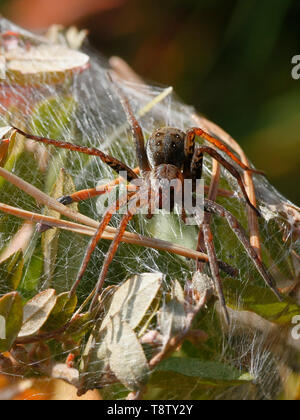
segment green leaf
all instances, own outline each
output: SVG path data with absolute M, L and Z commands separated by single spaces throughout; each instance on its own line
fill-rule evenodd
M 159 238 L 170 242 L 185 246 L 192 249 L 196 249 L 197 245 L 197 228 L 194 226 L 189 226 L 181 223 L 180 219 L 177 215 L 173 213 L 169 214 L 163 214 L 159 213 L 153 218 L 150 221 L 147 228 L 153 237 Z M 184 259 L 182 256 L 178 258 Z
M 43 276 L 43 257 L 40 242 L 39 240 L 39 244 L 35 245 L 34 253 L 31 257 L 26 265 L 24 276 L 18 289 L 22 295 L 26 297 L 27 299 L 32 297 L 36 293 L 38 292 L 41 279 L 42 274 Z
M 247 284 L 246 285 L 237 280 L 229 279 L 224 282 L 224 291 L 227 304 L 230 307 L 237 310 L 244 310 L 254 312 L 265 319 L 280 325 L 290 324 L 293 317 L 300 314 L 300 306 L 295 303 L 291 300 L 287 298 L 282 302 L 280 302 L 270 289 Z
M 186 326 L 186 314 L 185 310 L 184 305 L 175 298 L 165 304 L 159 313 L 158 320 L 158 326 L 161 333 L 165 341 L 169 340 L 171 337 L 176 335 L 184 330 Z
M 14 254 L 4 261 L 0 263 L 0 293 L 6 293 L 9 291 L 17 289 L 21 280 L 23 271 L 24 263 L 23 252 L 20 250 Z
M 17 292 L 12 292 L 5 295 L 0 299 L 0 351 L 3 352 L 10 350 L 14 342 L 17 337 L 22 325 L 23 315 L 22 300 L 20 296 Z
M 5 127 L 0 127 L 0 167 L 2 167 L 5 165 L 8 154 L 9 148 L 9 142 L 2 140 L 6 140 L 8 139 L 8 135 L 11 130 L 11 127 L 9 126 L 3 126 Z M 1 69 L 0 71 L 1 73 Z
M 187 316 L 184 305 L 185 301 L 184 294 L 183 290 L 179 282 L 175 280 L 172 286 L 171 295 L 171 299 L 165 303 L 161 309 L 158 314 L 158 328 L 164 338 L 164 342 L 168 341 L 171 337 L 176 335 L 181 332 L 186 328 L 186 318 Z
M 187 376 L 192 377 L 196 377 L 208 382 L 214 384 L 218 382 L 230 382 L 230 383 L 238 381 L 243 377 L 245 377 L 240 371 L 235 368 L 231 366 L 216 362 L 208 361 L 203 361 L 198 359 L 192 358 L 185 358 L 173 357 L 163 361 L 157 368 L 157 371 L 170 371 L 178 373 Z
M 111 321 L 111 325 L 108 329 L 108 347 L 110 352 L 109 363 L 111 369 L 118 379 L 129 389 L 134 391 L 140 389 L 147 381 L 149 373 L 148 363 L 142 347 L 135 333 L 128 323 L 121 320 L 121 316 L 117 315 Z
M 145 315 L 152 302 L 156 296 L 161 286 L 162 278 L 162 273 L 145 273 L 135 276 L 128 280 L 117 289 L 112 298 L 108 312 L 101 325 L 101 329 L 106 327 L 112 317 L 117 314 L 121 317 L 122 321 L 126 321 L 130 326 L 133 329 L 137 327 Z
M 250 383 L 252 380 L 251 376 L 243 374 L 234 367 L 217 362 L 206 361 L 193 358 L 186 358 L 172 357 L 162 362 L 151 376 L 148 386 L 149 392 L 149 398 L 154 398 L 155 392 L 157 397 L 161 398 L 190 399 L 197 399 L 202 398 L 209 399 L 209 394 L 206 395 L 206 392 L 213 392 L 214 389 L 226 388 L 236 386 L 241 386 Z
M 66 292 L 57 296 L 56 304 L 55 305 L 46 323 L 43 327 L 43 331 L 51 331 L 56 330 L 63 326 L 69 321 L 75 310 L 77 303 L 77 295 L 73 295 L 70 299 L 69 294 Z
M 51 284 L 52 280 L 57 263 L 57 257 L 59 245 L 60 230 L 57 228 L 52 228 L 45 231 L 42 236 L 42 246 L 44 258 L 44 272 L 46 279 L 46 284 L 48 288 Z M 51 198 L 57 199 L 65 195 L 72 194 L 75 190 L 75 186 L 72 177 L 63 169 L 61 169 L 54 185 L 50 194 Z M 55 211 L 51 209 L 46 208 L 45 215 L 60 219 L 61 217 L 60 213 Z M 77 205 L 72 204 L 74 205 L 70 206 L 73 210 L 77 210 Z
M 24 337 L 32 335 L 37 333 L 46 322 L 54 307 L 56 303 L 57 299 L 54 289 L 49 289 L 40 293 L 27 302 L 24 308 L 24 315 L 23 324 L 20 332 L 19 333 L 19 337 Z
M 163 337 L 163 341 L 166 342 L 172 337 L 183 331 L 186 327 L 186 320 L 187 316 L 184 305 L 185 303 L 184 292 L 179 282 L 176 279 L 172 285 L 171 295 L 171 299 L 166 301 L 161 309 L 158 313 L 158 329 Z
M 10 142 L 8 150 L 4 160 L 2 164 L 4 163 L 4 167 L 7 171 L 11 171 L 15 166 L 22 154 L 24 150 L 24 145 L 25 141 L 24 138 L 15 132 L 12 132 L 11 136 L 10 137 Z M 3 186 L 6 182 L 4 178 L 0 177 L 0 188 L 4 187 Z
M 117 288 L 113 295 L 106 315 L 100 327 L 97 324 L 91 334 L 84 352 L 81 365 L 81 382 L 83 389 L 89 389 L 90 386 L 99 387 L 102 383 L 102 376 L 105 372 L 108 365 L 121 382 L 129 389 L 138 389 L 145 379 L 145 376 L 148 371 L 147 361 L 143 350 L 133 330 L 140 324 L 161 287 L 162 277 L 160 273 L 154 274 L 146 273 L 133 277 Z
M 131 390 L 136 390 L 146 383 L 149 373 L 148 363 L 142 347 L 135 333 L 128 323 L 122 320 L 120 314 L 117 314 L 111 318 L 107 324 L 105 329 L 101 329 L 95 338 L 95 331 L 91 334 L 84 352 L 81 364 L 80 381 L 82 391 L 101 386 L 103 382 L 103 377 L 110 367 L 111 370 L 124 386 Z
M 93 316 L 94 315 L 88 312 L 87 313 L 79 314 L 72 320 L 64 334 L 64 337 L 69 340 L 71 340 L 77 343 L 78 342 L 84 337 L 87 332 L 91 330 L 94 325 Z
M 100 335 L 97 331 L 97 338 L 94 337 L 95 331 L 91 333 L 83 353 L 80 365 L 80 392 L 84 392 L 101 386 L 102 377 L 106 372 L 108 365 L 108 357 L 109 353 L 107 339 L 107 330 L 106 328 L 100 332 Z
M 76 107 L 76 103 L 72 96 L 60 96 L 59 98 L 53 97 L 47 98 L 36 105 L 33 111 L 29 126 L 29 130 L 40 135 L 56 139 L 62 139 L 66 131 L 70 127 Z M 48 168 L 45 184 L 45 192 L 50 193 L 57 179 L 59 171 L 66 161 L 68 155 L 68 151 L 59 149 L 52 149 L 56 151 L 51 158 Z

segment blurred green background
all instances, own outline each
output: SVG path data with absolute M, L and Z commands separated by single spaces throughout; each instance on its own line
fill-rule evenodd
M 52 23 L 73 24 L 89 29 L 91 45 L 107 56 L 120 55 L 144 78 L 168 85 L 172 85 L 183 100 L 220 125 L 239 141 L 257 167 L 266 171 L 272 183 L 287 197 L 296 204 L 300 205 L 300 118 L 299 114 L 300 96 L 300 80 L 296 81 L 291 76 L 293 56 L 300 54 L 299 24 L 300 20 L 300 2 L 295 0 L 86 0 L 4 0 L 0 1 L 0 13 L 22 26 L 40 32 Z

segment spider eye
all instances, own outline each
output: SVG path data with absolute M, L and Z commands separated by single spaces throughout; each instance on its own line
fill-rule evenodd
M 175 135 L 176 139 L 180 140 L 180 136 L 181 135 L 177 134 Z
M 157 134 L 156 132 L 156 137 L 160 137 L 162 135 L 159 131 Z
M 173 148 L 175 149 L 177 147 L 176 143 L 173 142 L 172 145 Z

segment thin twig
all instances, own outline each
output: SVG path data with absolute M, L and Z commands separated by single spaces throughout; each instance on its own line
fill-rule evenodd
M 42 223 L 49 226 L 58 228 L 93 237 L 99 224 L 100 223 L 95 221 L 96 227 L 94 228 L 72 222 L 38 214 L 17 208 L 1 203 L 0 204 L 0 211 L 13 215 L 17 217 L 37 223 Z M 146 237 L 129 232 L 125 232 L 122 238 L 122 242 L 128 243 L 140 246 L 152 248 L 162 251 L 169 252 L 188 258 L 198 259 L 204 262 L 208 262 L 208 258 L 206 254 L 182 246 L 158 239 Z M 117 229 L 112 227 L 108 227 L 101 238 L 113 241 Z M 236 274 L 236 270 L 225 263 L 219 261 L 220 268 L 233 275 Z

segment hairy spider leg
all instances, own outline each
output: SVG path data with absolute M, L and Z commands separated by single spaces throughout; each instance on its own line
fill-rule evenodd
M 250 168 L 246 165 L 230 151 L 228 147 L 224 145 L 221 141 L 214 137 L 210 135 L 200 128 L 194 127 L 186 131 L 185 147 L 185 151 L 186 157 L 192 158 L 194 152 L 195 144 L 195 137 L 198 136 L 203 138 L 215 146 L 220 150 L 227 154 L 232 160 L 240 166 L 243 170 L 248 171 L 262 175 L 266 174 L 262 171 Z
M 220 275 L 219 267 L 217 261 L 217 257 L 214 245 L 213 235 L 210 226 L 209 222 L 204 221 L 202 225 L 203 236 L 207 254 L 208 256 L 211 272 L 215 287 L 221 306 L 226 321 L 229 326 L 230 321 L 229 314 L 227 308 L 222 286 L 222 281 Z
M 259 211 L 251 202 L 246 191 L 242 178 L 239 172 L 228 162 L 215 150 L 210 147 L 205 146 L 196 148 L 195 149 L 191 165 L 191 171 L 193 175 L 193 167 L 196 166 L 197 168 L 198 161 L 203 159 L 203 154 L 206 153 L 208 154 L 216 160 L 231 173 L 231 174 L 237 181 L 242 191 L 244 197 L 248 204 L 255 212 L 258 217 L 262 217 Z
M 97 301 L 98 296 L 100 292 L 104 282 L 110 265 L 117 251 L 123 235 L 125 231 L 128 224 L 133 217 L 139 210 L 141 208 L 146 205 L 150 205 L 148 201 L 148 192 L 143 192 L 140 190 L 139 192 L 132 196 L 128 204 L 128 209 L 127 213 L 123 218 L 118 229 L 114 239 L 111 244 L 107 254 L 106 255 L 98 281 L 96 285 L 95 292 L 93 299 L 90 306 L 90 312 L 95 305 Z
M 99 226 L 95 234 L 91 240 L 87 248 L 80 268 L 75 281 L 69 293 L 70 298 L 74 294 L 85 272 L 91 257 L 96 247 L 102 236 L 105 229 L 109 223 L 113 215 L 122 207 L 127 203 L 130 198 L 136 191 L 133 193 L 129 193 L 124 195 L 116 201 L 113 205 L 109 207 L 105 213 Z
M 205 212 L 204 218 L 199 230 L 197 250 L 204 248 L 203 251 L 207 253 L 210 268 L 215 287 L 224 317 L 229 326 L 230 320 L 222 287 L 222 283 L 219 266 L 214 244 L 213 235 L 210 226 L 210 216 Z M 202 151 L 199 147 L 195 150 L 194 144 L 192 149 L 188 149 L 193 152 L 192 156 L 189 156 L 189 166 L 185 168 L 185 172 L 195 181 L 202 178 L 203 168 L 203 158 L 206 151 L 203 147 Z M 198 259 L 196 264 L 198 271 L 201 267 L 201 263 Z
M 145 148 L 145 142 L 143 132 L 141 127 L 134 115 L 128 99 L 122 89 L 116 84 L 112 78 L 111 73 L 108 73 L 119 97 L 121 103 L 126 115 L 128 121 L 131 127 L 132 133 L 135 140 L 136 148 L 136 153 L 138 160 L 139 166 L 141 171 L 147 172 L 151 170 L 151 167 L 147 155 Z
M 104 261 L 100 275 L 95 289 L 95 293 L 90 306 L 90 312 L 95 304 L 106 277 L 109 267 L 117 251 L 123 235 L 129 222 L 133 217 L 135 213 L 128 212 L 123 218 L 119 227 L 116 235 L 110 246 L 110 247 Z
M 205 211 L 215 214 L 226 219 L 230 227 L 237 237 L 256 267 L 261 276 L 264 280 L 267 285 L 274 293 L 279 300 L 282 301 L 282 296 L 277 288 L 274 280 L 267 270 L 264 264 L 260 259 L 251 244 L 244 229 L 235 217 L 227 210 L 218 204 L 212 201 L 205 199 Z M 212 264 L 217 265 L 215 262 Z
M 52 145 L 56 147 L 69 150 L 78 152 L 92 156 L 98 157 L 115 171 L 119 173 L 120 172 L 127 172 L 128 180 L 131 181 L 138 178 L 138 175 L 129 167 L 122 162 L 115 158 L 110 156 L 95 148 L 78 145 L 75 144 L 43 137 L 26 133 L 18 128 L 13 127 L 17 132 L 25 137 L 38 142 L 48 145 Z
M 122 177 L 120 177 L 104 185 L 100 185 L 100 186 L 93 188 L 80 190 L 70 195 L 67 195 L 59 198 L 59 202 L 65 205 L 71 204 L 75 202 L 79 202 L 87 200 L 104 194 L 109 193 L 118 185 L 124 180 Z M 128 191 L 133 191 L 136 187 L 130 184 L 129 183 L 126 187 Z M 134 172 L 138 175 L 140 169 L 135 167 Z

